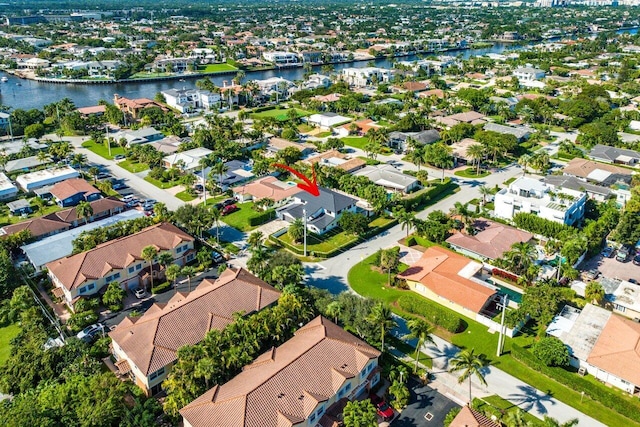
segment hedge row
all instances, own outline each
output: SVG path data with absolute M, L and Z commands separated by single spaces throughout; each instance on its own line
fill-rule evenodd
M 637 422 L 640 422 L 640 407 L 621 399 L 617 394 L 602 387 L 598 387 L 594 384 L 583 378 L 576 373 L 572 373 L 561 368 L 552 368 L 545 365 L 530 352 L 512 343 L 511 350 L 511 355 L 516 359 L 532 369 L 537 371 L 578 392 L 584 391 L 585 395 L 607 407 Z
M 434 199 L 446 191 L 451 191 L 457 187 L 457 184 L 453 183 L 450 178 L 446 178 L 442 183 L 435 184 L 430 188 L 416 192 L 414 196 L 402 199 L 399 203 L 407 210 L 410 211 L 415 210 L 421 206 L 426 205 L 429 201 Z
M 277 109 L 273 106 L 262 106 L 264 107 L 259 107 L 255 108 L 250 112 L 255 113 L 266 111 Z
M 402 295 L 397 301 L 400 308 L 412 314 L 420 315 L 433 324 L 441 327 L 452 333 L 460 332 L 463 328 L 465 323 L 461 318 L 449 310 L 443 307 L 438 304 L 414 295 Z
M 523 229 L 532 233 L 541 235 L 548 237 L 561 238 L 560 235 L 571 235 L 575 234 L 576 230 L 575 228 L 561 223 L 557 223 L 537 216 L 529 213 L 519 213 L 513 216 L 514 224 L 519 228 Z
M 171 288 L 171 282 L 167 281 L 153 286 L 151 289 L 152 294 L 158 294 L 167 291 Z
M 249 218 L 248 221 L 249 226 L 256 226 L 261 225 L 269 221 L 275 217 L 275 210 L 273 209 L 268 209 L 260 214 Z

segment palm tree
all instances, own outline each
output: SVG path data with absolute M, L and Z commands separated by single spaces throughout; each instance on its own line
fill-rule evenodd
M 486 203 L 486 197 L 492 195 L 492 191 L 491 188 L 490 188 L 483 184 L 484 185 L 479 186 L 478 189 L 479 192 L 482 197 L 482 201 L 483 207 Z
M 37 153 L 36 157 L 39 162 L 46 162 L 49 158 L 47 152 L 41 150 Z
M 342 304 L 338 301 L 332 301 L 332 302 L 328 304 L 325 310 L 325 314 L 330 317 L 334 318 L 334 323 L 338 324 L 338 319 L 342 313 L 343 309 Z
M 99 175 L 100 171 L 98 167 L 94 166 L 89 168 L 88 173 L 93 177 L 94 185 L 97 181 L 97 176 Z
M 515 410 L 509 411 L 503 421 L 506 427 L 533 427 L 533 424 L 525 418 L 525 413 L 522 409 L 518 408 Z
M 75 153 L 71 162 L 78 165 L 82 172 L 83 168 L 87 161 L 86 155 L 81 153 Z
M 252 233 L 248 237 L 247 241 L 249 249 L 252 250 L 257 247 L 261 245 L 264 240 L 264 234 L 260 231 L 256 231 Z
M 374 306 L 371 311 L 367 317 L 367 320 L 380 328 L 381 340 L 381 349 L 384 353 L 384 340 L 386 335 L 389 330 L 396 326 L 396 322 L 393 320 L 392 313 L 389 307 L 380 302 Z
M 157 247 L 152 245 L 148 245 L 142 249 L 141 256 L 148 264 L 150 268 L 149 272 L 150 276 L 150 283 L 152 289 L 153 287 L 153 262 L 158 253 Z
M 522 274 L 531 264 L 537 258 L 537 252 L 534 246 L 526 242 L 517 242 L 512 245 L 511 250 L 505 253 L 504 257 L 510 266 L 510 269 L 517 274 Z
M 185 266 L 181 268 L 181 273 L 187 277 L 188 283 L 188 291 L 191 292 L 191 279 L 196 272 L 195 268 L 191 266 Z
M 523 175 L 526 175 L 527 171 L 527 166 L 531 164 L 532 157 L 531 156 L 527 154 L 523 154 L 518 160 L 518 164 L 522 166 L 523 168 Z
M 93 209 L 90 203 L 86 201 L 80 201 L 76 207 L 76 213 L 77 217 L 86 219 L 85 220 L 85 222 L 88 222 L 88 219 L 94 214 Z
M 476 354 L 474 349 L 469 350 L 463 350 L 459 352 L 457 356 L 451 359 L 449 372 L 455 372 L 462 371 L 461 375 L 458 378 L 459 385 L 468 379 L 469 381 L 469 403 L 472 399 L 471 390 L 471 377 L 476 376 L 482 385 L 487 385 L 486 381 L 484 377 L 483 369 L 489 365 L 489 362 L 484 354 Z
M 171 281 L 176 292 L 177 292 L 177 288 L 175 282 L 175 281 L 180 274 L 181 270 L 180 266 L 176 264 L 171 264 L 166 268 L 165 273 L 166 278 Z
M 404 230 L 406 229 L 406 239 L 409 236 L 411 228 L 415 227 L 416 221 L 416 217 L 414 213 L 405 211 L 406 210 L 399 210 L 395 216 L 401 226 L 401 229 Z
M 426 151 L 424 146 L 417 146 L 407 154 L 407 160 L 408 160 L 416 165 L 419 172 L 421 167 L 425 161 L 425 151 Z
M 213 222 L 216 227 L 216 242 L 219 243 L 219 227 L 221 215 L 222 215 L 220 210 L 214 207 L 210 209 L 210 215 Z
M 294 243 L 300 242 L 303 238 L 304 234 L 304 224 L 303 219 L 297 218 L 290 224 L 287 233 Z
M 472 160 L 472 164 L 475 163 L 476 165 L 476 175 L 479 175 L 480 171 L 480 167 L 483 160 L 486 154 L 485 147 L 481 144 L 474 144 L 469 146 L 467 150 L 467 156 Z
M 546 151 L 537 151 L 531 156 L 530 163 L 533 168 L 540 172 L 544 172 L 548 169 L 550 160 L 549 155 Z
M 470 221 L 471 213 L 468 208 L 468 203 L 463 204 L 460 202 L 455 202 L 453 207 L 450 210 L 450 216 L 454 216 L 458 215 L 460 216 L 464 226 L 468 225 Z
M 432 336 L 433 328 L 429 323 L 422 319 L 418 318 L 413 318 L 407 322 L 407 326 L 411 332 L 407 336 L 407 338 L 417 339 L 415 358 L 414 373 L 418 372 L 417 371 L 419 359 L 420 349 L 424 344 L 428 343 L 435 344 Z
M 590 282 L 585 289 L 585 299 L 590 302 L 594 304 L 600 305 L 605 297 L 605 291 L 603 287 L 600 283 L 596 282 Z
M 160 265 L 164 267 L 165 271 L 165 277 L 166 275 L 166 271 L 167 267 L 173 263 L 174 259 L 172 253 L 168 251 L 162 251 L 164 252 L 160 252 L 157 256 L 157 260 Z
M 218 175 L 218 179 L 220 188 L 222 188 L 223 175 L 228 171 L 228 168 L 223 161 L 217 161 L 212 167 L 212 172 Z

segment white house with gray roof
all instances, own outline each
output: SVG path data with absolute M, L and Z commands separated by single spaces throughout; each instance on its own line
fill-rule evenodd
M 354 198 L 323 187 L 319 187 L 320 194 L 316 197 L 305 191 L 300 192 L 293 196 L 293 201 L 289 204 L 277 210 L 277 214 L 279 218 L 288 222 L 292 222 L 298 219 L 304 219 L 304 215 L 306 214 L 307 229 L 312 232 L 321 235 L 338 226 L 338 221 L 344 212 L 356 212 L 357 209 L 356 204 L 358 200 Z
M 553 192 L 554 188 L 549 186 L 543 182 L 529 177 L 520 177 L 506 188 L 499 191 L 495 196 L 495 216 L 500 218 L 511 219 L 518 213 L 531 213 L 548 220 L 573 226 L 583 218 L 587 194 L 583 191 L 577 191 L 565 188 L 560 192 Z
M 409 193 L 417 189 L 420 185 L 417 179 L 409 175 L 404 174 L 392 166 L 383 164 L 382 165 L 372 166 L 367 166 L 354 172 L 353 175 L 358 176 L 364 176 L 371 180 L 375 184 L 384 187 L 387 191 L 396 192 Z
M 508 126 L 495 123 L 486 123 L 483 129 L 486 131 L 491 131 L 496 132 L 501 134 L 514 135 L 519 142 L 521 142 L 529 138 L 531 134 L 532 130 L 530 128 L 522 126 L 516 127 Z

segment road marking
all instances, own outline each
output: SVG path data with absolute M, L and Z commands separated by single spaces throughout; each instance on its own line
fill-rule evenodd
M 424 416 L 425 420 L 430 421 L 433 419 L 433 414 L 429 412 L 427 412 Z
M 327 267 L 325 267 L 321 264 L 319 263 L 314 264 L 319 268 L 323 270 L 327 269 L 325 268 Z

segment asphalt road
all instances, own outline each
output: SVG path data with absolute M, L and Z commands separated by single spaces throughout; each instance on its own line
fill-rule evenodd
M 408 406 L 404 409 L 399 417 L 391 423 L 391 427 L 440 427 L 444 425 L 444 419 L 451 409 L 455 408 L 460 406 L 437 391 L 412 379 L 408 383 L 410 394 L 410 400 Z

